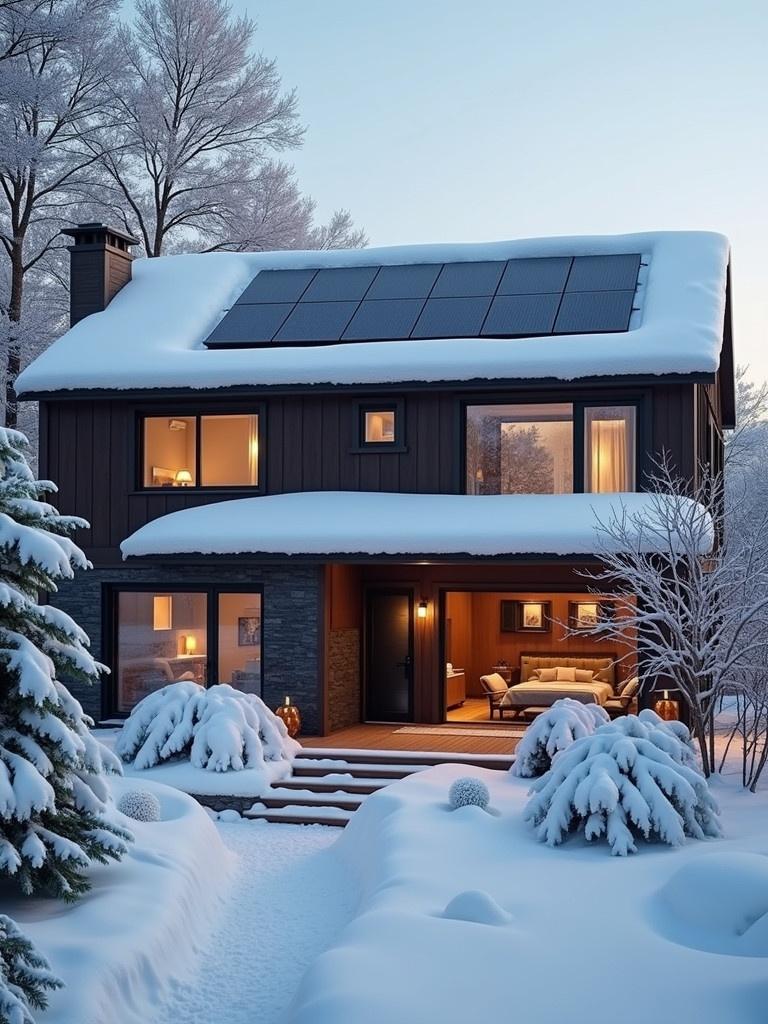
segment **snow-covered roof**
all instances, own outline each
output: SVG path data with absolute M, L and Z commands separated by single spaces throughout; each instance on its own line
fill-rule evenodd
M 425 555 L 512 556 L 535 555 L 594 555 L 605 541 L 599 527 L 626 513 L 630 523 L 659 522 L 653 506 L 658 497 L 648 493 L 536 495 L 448 495 L 326 491 L 284 494 L 231 500 L 182 510 L 160 517 L 140 528 L 121 544 L 122 556 L 275 554 L 297 556 L 336 555 L 406 556 Z M 656 550 L 650 535 L 642 543 L 643 550 Z
M 213 253 L 138 260 L 133 265 L 133 279 L 101 313 L 85 317 L 20 374 L 16 386 L 21 395 L 86 389 L 129 390 L 308 384 L 348 385 L 381 383 L 546 378 L 573 379 L 596 376 L 715 373 L 722 343 L 729 244 L 724 236 L 708 232 L 660 232 L 610 236 L 548 238 L 473 244 L 420 245 L 328 252 Z M 260 270 L 392 265 L 557 256 L 607 255 L 640 252 L 644 260 L 637 293 L 638 307 L 627 332 L 505 339 L 463 338 L 351 343 L 298 347 L 208 350 L 203 342 Z

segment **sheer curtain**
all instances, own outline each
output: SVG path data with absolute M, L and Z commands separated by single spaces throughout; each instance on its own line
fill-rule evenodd
M 248 462 L 249 484 L 254 486 L 258 485 L 258 471 L 259 449 L 258 426 L 258 415 L 249 415 Z
M 587 462 L 588 468 L 588 490 L 594 493 L 608 493 L 634 490 L 634 410 L 629 408 L 587 410 L 588 434 Z

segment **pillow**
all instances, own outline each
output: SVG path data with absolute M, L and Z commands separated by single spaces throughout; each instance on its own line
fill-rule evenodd
M 577 670 L 573 667 L 556 667 L 556 678 L 558 682 L 575 682 L 576 678 L 575 674 Z
M 542 668 L 537 670 L 538 672 L 538 679 L 543 682 L 552 682 L 557 680 L 557 668 Z
M 608 666 L 594 673 L 594 681 L 598 682 L 611 683 L 611 667 Z
M 624 683 L 619 692 L 620 697 L 630 698 L 635 696 L 639 689 L 640 684 L 638 676 L 634 676 Z
M 540 679 L 540 675 L 541 669 L 535 669 L 530 672 L 528 677 L 528 681 L 535 681 Z
M 592 683 L 594 674 L 592 670 L 581 669 L 575 668 L 575 681 L 583 683 Z

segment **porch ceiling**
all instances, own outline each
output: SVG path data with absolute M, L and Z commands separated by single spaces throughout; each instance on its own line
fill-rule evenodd
M 637 543 L 643 550 L 654 551 L 654 530 L 641 527 L 659 521 L 658 503 L 664 499 L 651 494 L 475 495 L 443 495 L 329 491 L 283 494 L 233 500 L 181 510 L 159 518 L 140 528 L 121 544 L 123 557 L 178 555 L 266 555 L 347 557 L 358 555 L 412 558 L 432 555 L 461 557 L 578 556 L 598 554 L 607 541 L 599 526 L 622 514 L 636 526 Z

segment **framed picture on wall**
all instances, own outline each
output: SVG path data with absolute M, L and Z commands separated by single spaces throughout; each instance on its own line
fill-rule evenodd
M 260 642 L 260 616 L 247 616 L 245 617 L 238 617 L 238 646 L 258 646 Z
M 545 633 L 551 631 L 551 601 L 518 601 L 518 613 L 517 630 L 521 632 L 540 632 Z
M 600 622 L 612 618 L 614 613 L 614 603 L 594 599 L 589 600 L 569 602 L 569 616 L 571 628 L 575 630 L 590 630 Z

